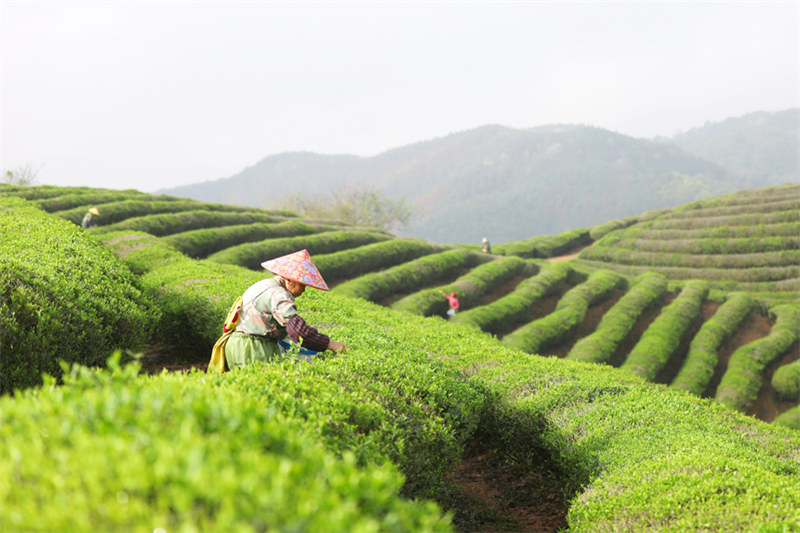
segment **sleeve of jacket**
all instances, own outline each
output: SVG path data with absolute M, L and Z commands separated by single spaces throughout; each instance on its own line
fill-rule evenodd
M 321 352 L 326 350 L 331 339 L 326 335 L 319 332 L 314 328 L 308 325 L 302 317 L 295 315 L 288 320 L 286 324 L 286 329 L 289 336 L 294 342 L 300 342 L 299 338 L 302 338 L 301 346 L 310 350 Z

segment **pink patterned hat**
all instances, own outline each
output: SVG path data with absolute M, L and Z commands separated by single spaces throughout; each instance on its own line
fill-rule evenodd
M 262 267 L 275 274 L 286 279 L 296 281 L 308 286 L 327 291 L 330 289 L 325 282 L 306 249 L 260 263 Z

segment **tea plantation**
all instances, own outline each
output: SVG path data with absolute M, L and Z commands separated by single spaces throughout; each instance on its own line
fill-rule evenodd
M 494 245 L 492 255 L 480 253 L 477 246 L 443 246 L 325 220 L 309 220 L 289 213 L 204 203 L 137 192 L 77 188 L 0 186 L 0 531 L 453 531 L 470 528 L 469 513 L 451 475 L 468 445 L 479 440 L 524 472 L 544 468 L 562 485 L 570 531 L 800 531 L 800 319 L 799 276 L 800 184 L 737 193 L 562 234 Z M 187 366 L 207 361 L 231 302 L 263 274 L 259 261 L 307 247 L 333 291 L 307 291 L 297 302 L 305 319 L 350 347 L 346 353 L 308 362 L 292 359 L 219 375 L 199 371 L 145 374 L 136 358 L 152 350 Z M 463 310 L 448 322 L 440 291 L 458 293 Z M 92 206 L 99 208 L 101 227 L 83 231 L 78 224 Z M 581 249 L 576 260 L 549 260 Z

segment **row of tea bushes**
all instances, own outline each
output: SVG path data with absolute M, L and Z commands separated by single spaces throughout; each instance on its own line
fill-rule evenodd
M 471 268 L 483 262 L 490 261 L 492 257 L 464 249 L 455 249 L 425 256 L 415 260 L 380 271 L 360 276 L 341 283 L 334 290 L 339 294 L 361 298 L 369 301 L 376 302 L 389 298 L 397 294 L 415 292 L 433 284 L 443 282 L 456 278 L 463 269 Z
M 92 230 L 96 233 L 105 233 L 115 231 L 140 231 L 160 237 L 193 230 L 243 224 L 272 223 L 278 221 L 278 217 L 269 212 L 234 212 L 212 211 L 201 209 L 196 209 L 174 213 L 152 214 L 128 218 L 112 224 L 102 224 Z
M 743 268 L 736 269 L 724 268 L 699 268 L 637 265 L 628 265 L 588 260 L 581 257 L 577 265 L 590 271 L 601 269 L 613 270 L 628 277 L 634 277 L 647 272 L 656 272 L 670 279 L 683 281 L 684 280 L 701 279 L 709 282 L 716 288 L 726 290 L 730 292 L 743 291 L 758 291 L 779 293 L 786 291 L 793 291 L 799 289 L 798 282 L 800 278 L 800 267 L 793 266 L 777 267 Z
M 699 396 L 703 395 L 707 389 L 719 362 L 718 354 L 721 347 L 736 331 L 748 315 L 754 308 L 755 303 L 750 295 L 744 293 L 732 293 L 710 318 L 704 322 L 697 333 L 692 339 L 684 362 L 680 370 L 669 386 L 688 391 Z
M 257 242 L 250 242 L 232 246 L 209 255 L 207 259 L 211 261 L 241 266 L 254 270 L 260 270 L 263 261 L 291 253 L 301 249 L 307 249 L 313 258 L 317 255 L 365 245 L 391 239 L 390 234 L 377 230 L 340 230 L 322 232 L 303 236 L 268 239 Z
M 249 223 L 237 225 L 191 230 L 163 237 L 164 241 L 191 257 L 196 258 L 203 258 L 236 245 L 272 239 L 309 235 L 317 232 L 335 230 L 333 227 L 316 227 L 299 220 L 289 220 L 281 222 L 265 223 Z
M 781 398 L 792 401 L 800 401 L 800 358 L 791 363 L 782 366 L 774 372 L 771 382 L 776 391 Z
M 586 246 L 592 242 L 587 228 L 581 228 L 553 235 L 538 236 L 525 240 L 502 244 L 492 245 L 492 252 L 501 255 L 512 255 L 527 258 L 547 258 L 557 256 L 581 246 Z
M 516 276 L 528 276 L 536 268 L 528 262 L 516 256 L 508 256 L 489 261 L 472 269 L 466 274 L 460 277 L 452 283 L 418 291 L 394 302 L 391 306 L 395 310 L 408 312 L 412 314 L 427 316 L 434 315 L 443 315 L 448 307 L 447 301 L 443 298 L 442 293 L 456 293 L 460 303 L 466 307 L 474 307 L 484 298 L 501 285 L 510 281 Z
M 433 244 L 421 239 L 411 238 L 396 238 L 388 240 L 327 254 L 315 255 L 314 262 L 320 270 L 329 286 L 340 281 L 355 278 L 369 273 L 399 265 L 419 258 L 423 256 L 443 251 L 443 247 Z
M 652 252 L 627 249 L 611 244 L 602 246 L 598 244 L 581 252 L 581 259 L 626 265 L 657 267 L 674 267 L 720 269 L 726 269 L 731 272 L 726 279 L 740 279 L 744 281 L 760 281 L 768 278 L 761 274 L 749 274 L 749 270 L 762 267 L 791 267 L 800 263 L 800 249 L 788 249 L 751 253 L 736 253 L 697 255 L 690 253 Z M 795 269 L 780 275 L 800 275 L 800 269 Z M 796 246 L 787 240 L 785 246 Z
M 66 187 L 47 185 L 30 186 L 12 185 L 4 183 L 0 183 L 0 196 L 12 196 L 34 201 L 50 198 L 73 194 L 80 194 L 88 196 L 100 193 L 109 192 L 116 194 L 121 191 L 84 187 Z M 132 190 L 125 190 L 131 196 L 145 194 L 138 191 Z
M 577 341 L 567 355 L 568 359 L 597 363 L 608 363 L 621 343 L 628 335 L 645 309 L 657 303 L 666 292 L 667 286 L 666 279 L 655 273 L 644 274 L 633 280 L 632 285 L 625 295 L 606 312 L 593 333 Z
M 800 431 L 800 405 L 787 410 L 780 414 L 774 419 L 773 424 L 794 429 Z
M 653 229 L 643 226 L 630 229 L 624 233 L 624 238 L 639 238 L 644 240 L 661 241 L 667 241 L 677 239 L 683 240 L 702 239 L 727 239 L 766 238 L 786 236 L 795 237 L 800 233 L 800 222 L 789 223 L 725 226 L 700 228 L 696 229 Z
M 800 199 L 796 198 L 769 198 L 763 197 L 758 199 L 753 199 L 747 202 L 740 202 L 733 204 L 722 206 L 717 206 L 699 207 L 692 204 L 688 204 L 672 210 L 663 217 L 664 220 L 669 219 L 694 218 L 710 218 L 722 216 L 756 213 L 770 213 L 800 209 Z
M 680 210 L 701 209 L 715 207 L 749 204 L 757 204 L 767 202 L 781 201 L 793 198 L 800 199 L 800 185 L 791 183 L 782 185 L 766 187 L 755 189 L 735 192 L 715 197 L 699 200 L 674 209 Z
M 591 274 L 586 281 L 569 290 L 559 301 L 554 312 L 527 324 L 515 330 L 504 337 L 502 342 L 514 348 L 531 353 L 538 353 L 541 349 L 561 341 L 582 324 L 590 306 L 601 301 L 609 296 L 615 289 L 620 288 L 625 284 L 624 278 L 615 272 L 601 270 Z
M 766 252 L 775 252 L 796 250 L 800 249 L 800 238 L 797 233 L 793 236 L 781 236 L 730 238 L 677 239 L 665 241 L 661 239 L 645 239 L 640 236 L 634 239 L 629 236 L 626 238 L 604 240 L 604 246 L 609 247 L 646 252 L 654 252 L 674 254 L 752 254 Z
M 589 237 L 592 242 L 596 241 L 613 231 L 623 229 L 639 221 L 639 217 L 633 216 L 612 220 L 608 222 L 594 226 L 589 231 Z
M 32 203 L 18 198 L 0 198 L 0 349 L 0 394 L 40 383 L 42 372 L 60 377 L 61 369 L 54 353 L 54 346 L 60 359 L 87 365 L 102 365 L 110 353 L 117 348 L 137 350 L 143 348 L 160 317 L 158 310 L 148 296 L 141 291 L 139 282 L 123 264 L 105 247 L 88 237 L 83 230 L 59 218 L 46 214 Z
M 47 386 L 10 398 L 1 398 L 0 459 L 0 531 L 74 531 L 361 531 L 366 532 L 451 531 L 449 521 L 432 502 L 416 502 L 399 497 L 404 479 L 368 435 L 362 435 L 358 457 L 345 446 L 360 439 L 347 430 L 359 425 L 358 416 L 377 427 L 388 413 L 363 390 L 350 394 L 333 382 L 327 382 L 321 372 L 298 371 L 298 365 L 261 366 L 229 376 L 167 373 L 151 377 L 137 376 L 136 364 L 123 369 L 112 359 L 109 372 L 92 372 L 75 367 L 63 387 Z M 337 442 L 334 432 L 339 431 L 347 437 Z M 320 409 L 328 399 L 335 407 Z
M 139 200 L 156 201 L 173 201 L 178 199 L 167 196 L 151 196 L 132 190 L 118 191 L 120 190 L 96 190 L 92 192 L 88 191 L 82 191 L 69 194 L 69 193 L 36 200 L 36 204 L 42 209 L 48 213 L 52 213 L 74 209 L 82 210 L 81 216 L 85 213 L 87 209 L 95 205 L 104 204 L 102 205 L 123 201 Z
M 153 200 L 148 197 L 142 200 L 132 199 L 100 204 L 88 203 L 80 207 L 54 212 L 59 216 L 76 224 L 80 223 L 89 208 L 96 206 L 100 213 L 97 221 L 106 224 L 112 224 L 130 218 L 141 216 L 146 214 L 173 213 L 196 210 L 202 208 L 212 211 L 243 212 L 248 212 L 254 209 L 218 204 L 210 204 L 197 201 L 177 199 L 169 200 Z
M 628 355 L 622 367 L 653 382 L 678 347 L 700 315 L 703 302 L 708 294 L 709 286 L 707 282 L 700 280 L 694 280 L 687 283 L 681 292 L 669 305 L 662 309 L 658 316 L 642 335 L 637 343 Z
M 775 317 L 775 323 L 769 335 L 740 347 L 731 355 L 727 368 L 717 389 L 715 396 L 716 400 L 733 409 L 746 412 L 754 405 L 762 384 L 762 376 L 767 365 L 786 352 L 800 337 L 800 303 L 777 305 L 769 313 Z
M 509 332 L 509 327 L 524 321 L 524 317 L 547 296 L 561 292 L 567 285 L 570 279 L 575 273 L 566 263 L 557 263 L 550 265 L 542 265 L 538 273 L 518 284 L 512 292 L 486 305 L 472 308 L 461 312 L 451 319 L 452 322 L 475 326 L 484 331 L 497 335 L 503 335 Z
M 770 225 L 775 224 L 794 223 L 800 221 L 800 210 L 788 210 L 786 211 L 775 212 L 760 214 L 746 214 L 701 218 L 667 219 L 660 219 L 652 221 L 650 227 L 654 229 L 690 229 L 745 225 L 749 226 L 763 224 Z

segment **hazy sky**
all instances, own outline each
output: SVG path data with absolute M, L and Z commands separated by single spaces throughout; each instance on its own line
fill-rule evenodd
M 680 131 L 756 111 L 778 111 L 800 106 L 800 2 L 462 2 L 68 1 L 0 0 L 0 168 L 4 171 L 28 165 L 39 170 L 39 183 L 137 189 L 145 191 L 231 176 L 271 154 L 294 151 L 371 156 L 393 148 L 490 124 L 522 128 L 558 123 L 586 124 L 637 137 L 671 136 Z

